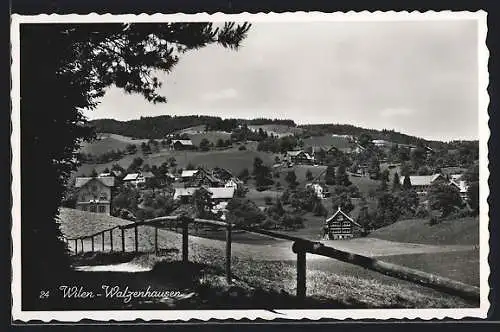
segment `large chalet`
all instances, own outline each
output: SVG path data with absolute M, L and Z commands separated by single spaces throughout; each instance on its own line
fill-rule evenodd
M 76 177 L 75 186 L 78 190 L 77 195 L 76 209 L 84 211 L 88 211 L 110 215 L 111 209 L 111 199 L 112 189 L 115 185 L 115 177 Z
M 325 221 L 324 230 L 324 238 L 327 240 L 340 240 L 349 239 L 358 236 L 361 232 L 363 228 L 360 224 L 355 221 L 348 215 L 342 211 L 340 206 L 337 211 L 330 217 Z

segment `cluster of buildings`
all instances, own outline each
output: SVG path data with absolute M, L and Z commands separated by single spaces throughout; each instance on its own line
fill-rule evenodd
M 173 182 L 177 181 L 179 187 L 175 189 L 173 198 L 185 203 L 189 203 L 192 196 L 195 191 L 202 187 L 208 190 L 212 195 L 212 199 L 215 204 L 214 211 L 223 211 L 229 201 L 233 198 L 238 187 L 242 186 L 243 182 L 237 178 L 229 171 L 225 169 L 217 167 L 211 170 L 207 170 L 201 167 L 195 170 L 183 170 L 178 178 L 169 173 L 165 175 Z M 76 197 L 76 209 L 96 213 L 111 214 L 111 205 L 113 189 L 118 183 L 118 178 L 111 173 L 102 173 L 95 177 L 77 177 L 75 181 Z M 122 183 L 134 186 L 139 187 L 156 176 L 150 171 L 139 171 L 127 174 L 121 179 Z

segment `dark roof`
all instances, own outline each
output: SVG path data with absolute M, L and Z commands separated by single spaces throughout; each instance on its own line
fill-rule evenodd
M 339 207 L 337 211 L 330 217 L 326 219 L 326 223 L 327 223 L 334 218 L 340 213 L 341 214 L 354 224 L 359 227 L 361 228 L 363 227 L 352 218 L 341 210 L 340 207 Z
M 111 176 L 112 177 L 77 177 L 75 181 L 75 188 L 79 188 L 84 186 L 92 180 L 96 180 L 100 182 L 104 185 L 108 187 L 113 187 L 115 184 L 115 178 Z

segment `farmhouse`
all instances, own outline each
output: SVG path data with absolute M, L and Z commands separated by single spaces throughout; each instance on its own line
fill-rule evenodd
M 350 239 L 358 235 L 362 229 L 362 226 L 356 222 L 348 215 L 342 211 L 340 206 L 337 211 L 330 217 L 325 221 L 324 232 L 324 238 L 328 240 Z
M 428 190 L 429 190 L 431 185 L 432 185 L 438 181 L 443 181 L 444 179 L 442 175 L 440 174 L 432 174 L 434 175 L 414 176 L 410 176 L 410 181 L 412 188 L 416 190 L 417 194 L 422 195 L 423 195 L 427 194 Z M 400 177 L 400 184 L 402 185 L 404 182 L 405 176 Z
M 150 179 L 155 178 L 154 174 L 148 171 L 146 172 L 142 172 L 130 173 L 125 176 L 122 181 L 125 183 L 129 183 L 136 186 L 143 184 L 144 184 Z
M 83 211 L 87 211 L 107 214 L 108 215 L 110 214 L 111 196 L 111 190 L 115 185 L 115 177 L 77 177 L 76 179 L 75 186 L 78 190 L 77 196 L 76 209 Z
M 181 179 L 183 182 L 187 182 L 192 180 L 195 174 L 198 173 L 198 170 L 183 170 L 181 174 Z
M 195 148 L 195 147 L 191 140 L 173 140 L 171 143 L 171 145 L 172 149 L 177 150 L 190 150 Z
M 452 185 L 454 186 L 458 189 L 460 193 L 460 197 L 461 197 L 463 201 L 467 201 L 468 197 L 468 186 L 466 181 L 457 179 L 458 180 L 452 179 L 450 181 L 450 185 Z
M 307 153 L 302 150 L 297 150 L 299 151 L 287 151 L 286 156 L 286 157 L 289 162 L 298 163 L 312 163 L 315 159 L 312 157 Z

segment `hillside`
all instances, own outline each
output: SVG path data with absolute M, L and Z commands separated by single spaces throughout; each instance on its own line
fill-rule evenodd
M 115 134 L 98 134 L 96 140 L 89 142 L 83 142 L 79 151 L 81 153 L 96 155 L 100 155 L 106 153 L 108 153 L 113 150 L 125 150 L 127 145 L 130 144 L 140 145 L 142 142 L 146 142 L 146 139 L 133 139 L 129 137 L 124 136 Z
M 430 225 L 427 219 L 412 219 L 399 221 L 391 225 L 378 229 L 370 234 L 369 237 L 377 238 L 392 241 L 424 244 L 445 245 L 456 245 L 460 244 L 467 245 L 477 245 L 479 242 L 479 218 L 468 217 L 454 220 L 446 220 L 436 225 Z
M 274 154 L 252 150 L 241 151 L 236 148 L 230 148 L 232 149 L 203 152 L 185 151 L 174 151 L 170 150 L 152 154 L 144 155 L 140 152 L 134 155 L 126 155 L 121 159 L 116 161 L 100 164 L 89 164 L 91 163 L 82 164 L 75 173 L 75 176 L 80 176 L 84 174 L 90 174 L 94 168 L 98 172 L 102 172 L 105 168 L 109 168 L 115 163 L 126 169 L 132 162 L 135 157 L 140 157 L 144 160 L 144 164 L 155 165 L 159 166 L 171 157 L 176 158 L 177 168 L 184 168 L 190 163 L 196 166 L 203 166 L 207 168 L 221 167 L 229 170 L 236 174 L 247 168 L 251 171 L 253 166 L 254 158 L 258 156 L 263 160 L 265 164 L 271 165 L 274 161 Z

